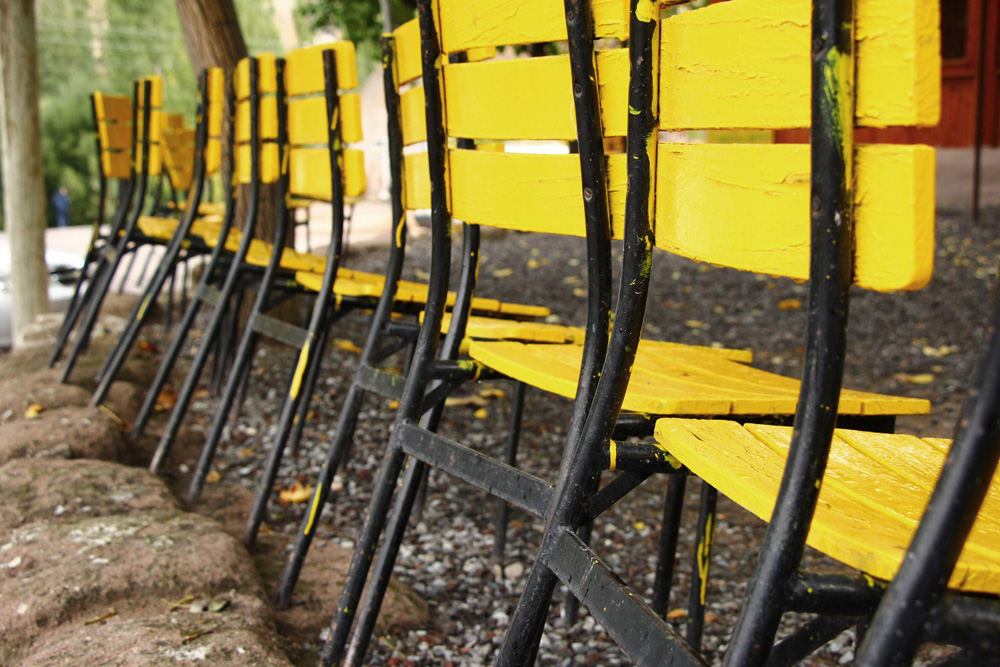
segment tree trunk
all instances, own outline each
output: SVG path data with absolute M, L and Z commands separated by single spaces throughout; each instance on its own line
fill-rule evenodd
M 186 46 L 196 77 L 207 67 L 221 67 L 229 81 L 237 62 L 248 55 L 233 0 L 175 0 Z M 276 185 L 266 185 L 261 188 L 261 198 L 255 236 L 269 242 L 273 239 L 276 226 L 277 200 L 278 191 Z M 242 227 L 247 201 L 242 192 L 238 199 L 234 224 Z M 229 117 L 225 117 L 223 131 L 223 153 L 227 155 L 231 148 L 227 143 Z M 231 175 L 224 172 L 221 177 L 228 183 Z
M 229 82 L 237 62 L 248 55 L 233 0 L 175 0 L 188 54 L 197 77 L 206 67 L 222 67 Z M 278 184 L 261 184 L 257 223 L 254 236 L 269 243 L 273 241 L 277 225 Z M 238 195 L 234 225 L 242 227 L 248 202 L 245 190 Z M 229 118 L 225 116 L 223 130 L 223 155 L 233 148 L 227 144 Z M 240 320 L 246 322 L 252 300 L 248 299 Z M 226 183 L 230 182 L 231 174 L 224 170 L 222 177 Z M 283 310 L 277 316 L 288 317 L 292 312 Z M 294 243 L 294 233 L 289 233 L 288 244 Z
M 44 256 L 46 219 L 41 136 L 34 0 L 0 0 L 0 143 L 2 147 L 3 207 L 11 255 L 12 319 L 15 346 L 22 342 L 25 329 L 37 315 L 50 310 L 47 292 L 48 279 Z

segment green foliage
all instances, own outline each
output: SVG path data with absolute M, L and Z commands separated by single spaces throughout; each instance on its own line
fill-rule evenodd
M 380 10 L 378 0 L 309 0 L 300 5 L 299 12 L 308 18 L 312 26 L 317 29 L 334 27 L 342 30 L 344 38 L 354 41 L 359 48 L 365 47 L 370 53 L 377 53 L 378 42 L 382 31 L 383 20 Z M 396 23 L 400 24 L 414 17 L 414 3 L 403 0 L 393 0 Z
M 66 186 L 72 201 L 70 224 L 91 224 L 97 208 L 99 179 L 89 95 L 95 90 L 121 95 L 132 95 L 132 83 L 142 76 L 159 75 L 164 78 L 164 109 L 182 113 L 193 123 L 196 87 L 174 0 L 37 0 L 36 8 L 45 184 L 47 198 L 60 186 Z M 234 0 L 249 52 L 281 51 L 271 0 Z M 50 225 L 54 218 L 50 210 Z

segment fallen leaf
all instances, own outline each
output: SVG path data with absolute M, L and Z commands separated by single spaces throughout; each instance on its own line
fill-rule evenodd
M 388 404 L 388 408 L 392 410 L 397 410 L 400 404 L 398 400 L 391 400 Z
M 292 503 L 297 504 L 306 502 L 311 497 L 313 490 L 312 485 L 304 486 L 298 482 L 295 482 L 286 489 L 281 490 L 279 494 L 279 504 L 288 504 Z
M 221 474 L 216 470 L 212 470 L 205 476 L 205 481 L 209 483 L 218 483 L 221 479 Z
M 540 262 L 536 259 L 532 258 L 530 258 L 527 263 L 527 267 L 532 270 L 536 269 L 540 266 Z
M 221 611 L 226 608 L 229 604 L 229 600 L 224 598 L 217 598 L 210 601 L 207 606 L 207 610 L 210 612 L 217 612 Z
M 687 610 L 680 608 L 676 608 L 669 611 L 666 616 L 669 619 L 676 619 L 681 618 L 687 616 Z
M 495 388 L 484 388 L 477 392 L 480 397 L 487 398 L 505 398 L 506 394 L 503 389 Z
M 26 410 L 24 414 L 24 419 L 33 419 L 38 417 L 40 413 L 44 410 L 43 406 L 39 404 L 31 404 Z
M 478 408 L 474 413 L 474 418 L 482 420 L 488 418 L 489 414 L 488 410 L 485 408 Z
M 780 310 L 796 310 L 801 308 L 802 306 L 801 302 L 797 299 L 788 299 L 779 301 L 777 305 Z
M 449 407 L 466 406 L 471 406 L 482 407 L 488 404 L 488 400 L 480 395 L 472 395 L 468 396 L 452 396 L 445 399 L 445 406 Z
M 633 525 L 634 529 L 640 531 L 641 531 L 645 529 L 646 528 L 646 524 L 644 522 L 640 521 L 636 521 Z
M 352 341 L 346 339 L 336 338 L 334 340 L 334 344 L 338 349 L 359 354 L 362 352 L 362 348 L 357 345 Z
M 565 284 L 577 286 L 582 285 L 584 281 L 580 277 L 576 276 L 568 276 L 563 279 L 563 283 Z
M 505 268 L 501 269 L 496 269 L 492 271 L 492 275 L 497 278 L 505 278 L 511 276 L 513 273 L 513 269 L 509 268 Z
M 697 329 L 704 327 L 704 323 L 701 321 L 691 319 L 693 320 L 685 320 L 685 324 L 688 328 Z
M 587 289 L 579 287 L 575 287 L 573 290 L 573 295 L 577 297 L 583 298 L 587 296 Z
M 160 353 L 160 348 L 149 341 L 143 340 L 138 343 L 137 346 L 140 350 L 147 352 L 156 353 Z
M 925 356 L 933 358 L 940 358 L 951 354 L 958 350 L 957 346 L 944 345 L 937 347 L 926 345 L 922 347 L 922 352 Z
M 198 399 L 206 399 L 210 397 L 210 391 L 206 388 L 199 388 L 193 392 L 193 398 Z
M 245 458 L 255 455 L 255 450 L 248 448 L 241 448 L 238 453 L 241 458 Z
M 899 381 L 912 384 L 929 384 L 934 381 L 936 375 L 929 373 L 918 374 L 898 373 L 893 375 Z
M 178 393 L 168 390 L 163 390 L 158 394 L 155 405 L 155 411 L 164 411 L 172 409 L 176 404 L 178 397 Z

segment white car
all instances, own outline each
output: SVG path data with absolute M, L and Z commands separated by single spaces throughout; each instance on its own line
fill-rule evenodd
M 48 294 L 52 311 L 64 311 L 72 297 L 76 280 L 84 264 L 84 254 L 50 247 L 46 251 L 46 263 L 49 273 Z M 13 344 L 12 321 L 12 298 L 10 280 L 11 259 L 9 242 L 6 234 L 0 233 L 0 350 L 10 348 Z

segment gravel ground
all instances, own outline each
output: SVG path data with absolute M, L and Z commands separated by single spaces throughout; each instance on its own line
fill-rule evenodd
M 1000 211 L 987 211 L 977 227 L 965 215 L 938 215 L 936 272 L 931 286 L 915 294 L 854 293 L 845 384 L 853 388 L 928 398 L 934 406 L 932 416 L 900 419 L 899 431 L 949 437 L 976 359 L 996 274 Z M 410 529 L 395 572 L 429 602 L 432 620 L 428 628 L 378 639 L 369 658 L 372 665 L 489 664 L 515 605 L 540 534 L 541 521 L 513 509 L 506 557 L 497 577 L 490 562 L 495 504 L 481 493 L 440 473 L 432 474 L 423 518 Z M 653 286 L 644 333 L 649 338 L 754 349 L 756 366 L 794 377 L 800 375 L 807 286 L 793 282 L 697 264 L 659 252 L 654 258 Z M 485 296 L 551 306 L 553 322 L 580 323 L 584 305 L 585 263 L 581 239 L 506 233 L 484 235 L 480 281 Z M 293 363 L 293 351 L 274 345 L 260 350 L 247 403 L 215 463 L 223 478 L 254 487 L 273 428 L 278 402 Z M 763 523 L 720 497 L 705 643 L 708 659 L 717 660 L 734 619 L 763 533 Z M 592 543 L 613 567 L 639 591 L 651 587 L 665 480 L 654 477 L 597 522 Z M 371 397 L 361 415 L 354 449 L 346 470 L 336 477 L 335 511 L 327 511 L 317 536 L 352 547 L 394 414 L 384 400 Z M 342 342 L 328 353 L 320 392 L 297 459 L 287 458 L 278 480 L 282 487 L 315 479 L 358 357 Z M 545 665 L 629 664 L 627 659 L 589 615 L 565 623 L 554 604 L 538 663 Z M 522 433 L 521 466 L 550 480 L 558 463 L 570 409 L 567 400 L 529 391 Z M 487 452 L 498 453 L 502 448 L 510 404 L 504 398 L 490 398 L 487 405 L 452 407 L 446 412 L 441 431 Z M 682 564 L 674 579 L 671 621 L 683 629 L 693 534 L 682 532 Z M 271 531 L 296 532 L 305 505 L 274 505 L 267 521 Z M 833 642 L 809 664 L 831 665 L 850 661 L 854 636 L 849 631 Z M 429 248 L 426 236 L 412 242 L 406 277 L 425 280 Z M 345 319 L 335 335 L 341 341 L 362 342 L 368 318 L 359 312 Z M 353 254 L 349 266 L 381 272 L 388 251 L 376 249 Z M 209 424 L 214 401 L 200 398 L 193 406 L 195 423 Z M 696 523 L 698 483 L 689 486 L 685 526 Z M 833 570 L 840 566 L 810 551 L 809 563 Z M 471 396 L 485 387 L 468 386 L 456 395 Z

